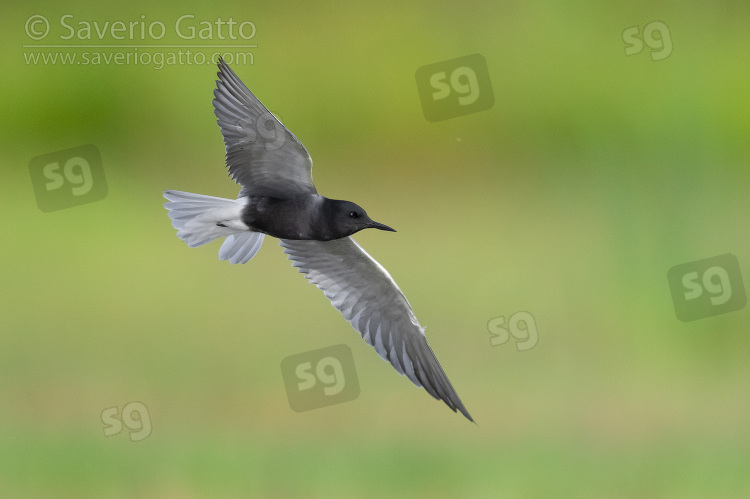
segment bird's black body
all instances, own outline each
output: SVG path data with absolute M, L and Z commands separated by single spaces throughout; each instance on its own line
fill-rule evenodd
M 270 235 L 279 238 L 288 238 L 297 240 L 306 239 L 314 239 L 316 231 L 311 222 L 315 218 L 319 218 L 318 214 L 322 203 L 322 197 L 316 194 L 312 194 L 288 199 L 284 199 L 267 196 L 249 196 L 247 204 L 242 214 L 242 221 L 252 230 Z
M 247 204 L 242 213 L 242 220 L 251 230 L 282 239 L 327 241 L 349 236 L 365 228 L 377 228 L 382 230 L 395 231 L 389 227 L 371 220 L 363 209 L 352 202 L 328 199 L 316 193 L 297 196 L 286 199 L 268 196 L 251 195 L 247 197 Z

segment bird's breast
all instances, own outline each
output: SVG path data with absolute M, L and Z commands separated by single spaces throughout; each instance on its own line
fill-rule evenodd
M 316 226 L 315 222 L 317 211 L 317 201 L 314 196 L 305 196 L 289 199 L 282 199 L 266 196 L 250 196 L 247 204 L 243 213 L 243 222 L 252 230 L 260 232 L 282 239 L 307 240 L 316 238 Z

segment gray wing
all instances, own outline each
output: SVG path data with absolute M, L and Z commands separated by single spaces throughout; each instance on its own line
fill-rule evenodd
M 280 244 L 298 269 L 309 281 L 317 286 L 352 326 L 386 360 L 401 374 L 407 376 L 415 385 L 423 387 L 433 397 L 443 401 L 454 411 L 459 410 L 468 420 L 473 420 L 457 395 L 426 340 L 423 329 L 419 324 L 407 299 L 386 270 L 357 244 L 353 239 L 347 237 L 331 241 L 295 240 L 280 239 Z
M 306 149 L 296 137 L 273 116 L 242 82 L 224 61 L 220 58 L 217 86 L 215 90 L 213 103 L 226 147 L 226 163 L 231 177 L 243 187 L 241 195 L 257 195 L 287 198 L 302 194 L 316 194 L 312 179 L 312 161 Z

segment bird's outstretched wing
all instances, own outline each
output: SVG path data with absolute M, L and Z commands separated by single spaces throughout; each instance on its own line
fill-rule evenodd
M 434 398 L 442 400 L 454 411 L 458 410 L 469 420 L 473 420 L 457 395 L 426 340 L 423 329 L 419 324 L 407 299 L 387 271 L 350 237 L 330 241 L 280 239 L 280 244 L 295 267 L 323 292 L 332 304 L 367 342 L 374 347 L 383 359 L 389 361 L 400 374 L 405 375 L 417 386 L 422 386 Z
M 267 109 L 250 91 L 224 61 L 220 58 L 217 86 L 215 90 L 213 104 L 226 147 L 226 163 L 231 177 L 243 187 L 241 195 L 257 195 L 270 196 L 286 199 L 302 194 L 316 194 L 312 179 L 312 161 L 307 151 L 300 141 L 270 113 Z

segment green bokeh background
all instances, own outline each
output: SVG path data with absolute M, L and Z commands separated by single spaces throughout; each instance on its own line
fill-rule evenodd
M 750 280 L 750 64 L 750 5 L 745 2 L 579 2 L 437 4 L 408 2 L 322 4 L 261 2 L 163 4 L 135 1 L 121 6 L 42 2 L 6 5 L 0 23 L 2 174 L 0 205 L 3 213 L 0 268 L 0 495 L 7 497 L 345 497 L 375 495 L 431 497 L 732 497 L 750 495 L 750 308 L 685 324 L 676 318 L 666 277 L 671 266 L 731 252 Z M 161 190 L 170 188 L 233 198 L 238 191 L 223 169 L 223 146 L 211 105 L 216 70 L 210 65 L 171 66 L 26 64 L 24 22 L 34 14 L 47 16 L 59 36 L 59 16 L 71 13 L 77 21 L 163 21 L 169 34 L 157 43 L 190 44 L 174 36 L 172 26 L 180 15 L 254 21 L 253 65 L 233 66 L 242 79 L 305 144 L 315 161 L 315 182 L 323 195 L 354 200 L 398 233 L 366 231 L 355 238 L 394 275 L 427 331 L 429 342 L 478 425 L 471 424 L 398 375 L 345 323 L 321 293 L 296 273 L 272 238 L 249 264 L 237 267 L 217 260 L 218 242 L 193 250 L 177 239 L 162 206 Z M 362 391 L 355 401 L 303 413 L 290 410 L 279 366 L 285 356 L 341 343 L 351 346 Z M 414 75 L 420 66 L 475 53 L 486 58 L 496 100 L 488 111 L 435 123 L 424 120 Z M 89 143 L 100 149 L 109 193 L 103 201 L 49 213 L 38 209 L 27 169 L 32 157 Z M 141 400 L 149 409 L 153 434 L 141 442 L 103 434 L 102 409 Z M 522 353 L 512 343 L 491 347 L 488 320 L 528 310 L 537 323 L 539 342 Z M 664 60 L 652 61 L 648 50 L 626 57 L 622 30 L 657 20 L 668 25 L 674 52 Z M 107 36 L 101 43 L 124 44 Z

